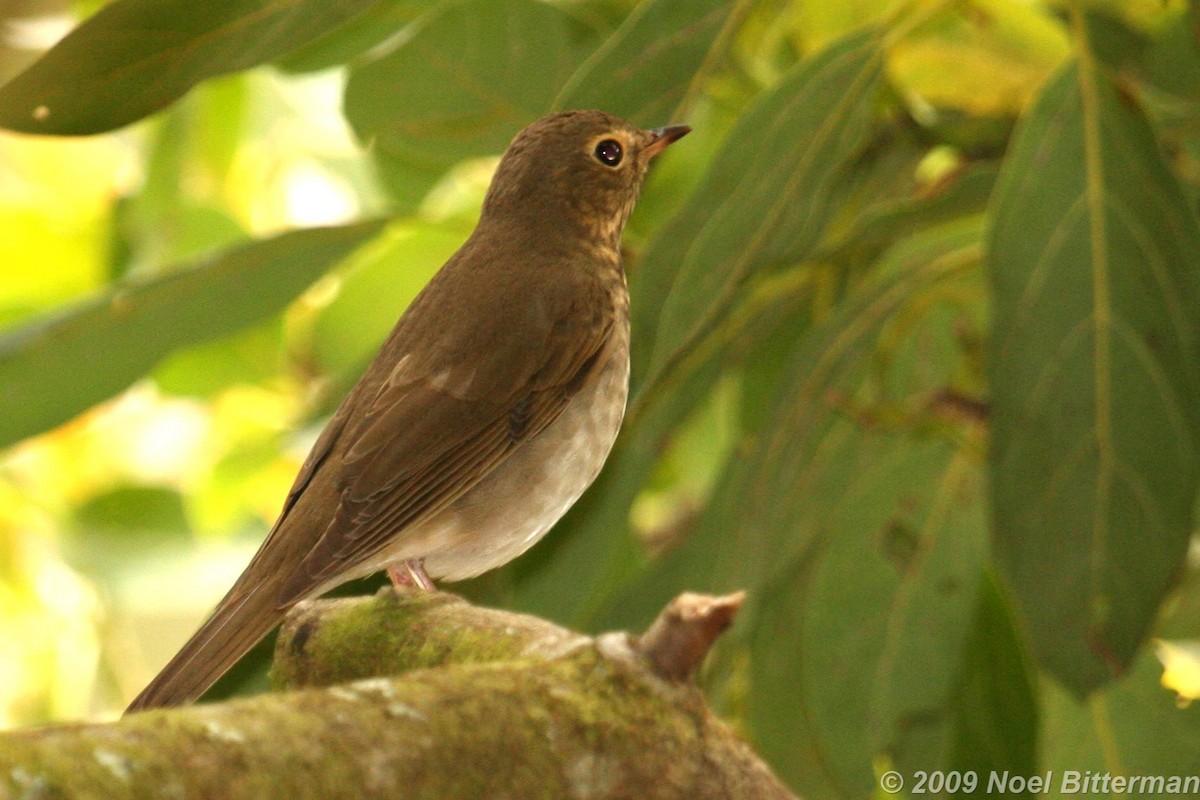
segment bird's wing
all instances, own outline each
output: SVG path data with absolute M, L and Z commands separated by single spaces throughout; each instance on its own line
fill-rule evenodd
M 540 433 L 555 420 L 598 364 L 613 327 L 567 316 L 556 321 L 544 335 L 545 341 L 511 343 L 521 354 L 492 354 L 494 361 L 509 365 L 507 374 L 485 367 L 442 367 L 437 363 L 400 360 L 359 418 L 344 425 L 328 446 L 344 453 L 339 469 L 340 504 L 325 532 L 281 589 L 282 604 L 306 595 L 320 585 L 373 559 L 410 525 L 429 517 L 475 486 L 521 442 Z M 502 348 L 505 336 L 496 339 Z
M 129 707 L 134 710 L 193 701 L 278 622 L 283 610 L 335 578 L 369 560 L 407 525 L 437 510 L 476 484 L 521 441 L 537 434 L 552 422 L 598 364 L 613 327 L 581 314 L 570 296 L 556 305 L 506 302 L 507 315 L 498 315 L 482 288 L 474 302 L 459 288 L 453 313 L 470 315 L 478 324 L 465 327 L 474 340 L 460 341 L 430 334 L 446 321 L 430 312 L 448 303 L 442 288 L 431 283 L 428 293 L 417 299 L 363 377 L 330 420 L 301 469 L 285 503 L 283 513 L 249 565 L 206 622 Z M 528 338 L 503 335 L 506 323 L 531 333 Z M 414 350 L 414 342 L 434 342 L 426 351 Z M 303 497 L 315 492 L 308 507 Z

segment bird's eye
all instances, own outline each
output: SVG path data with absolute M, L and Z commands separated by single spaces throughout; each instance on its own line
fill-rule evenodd
M 597 144 L 594 151 L 595 157 L 607 166 L 614 167 L 618 166 L 621 162 L 623 154 L 622 148 L 620 143 L 613 139 L 605 139 Z

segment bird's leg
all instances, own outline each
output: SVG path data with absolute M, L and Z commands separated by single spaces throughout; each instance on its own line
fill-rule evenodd
M 400 564 L 387 567 L 387 573 L 394 587 L 402 587 L 406 588 L 415 587 L 428 591 L 432 591 L 436 589 L 435 585 L 424 569 L 423 559 L 410 559 Z

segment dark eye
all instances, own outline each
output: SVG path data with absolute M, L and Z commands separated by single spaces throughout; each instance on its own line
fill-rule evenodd
M 623 153 L 621 145 L 618 141 L 611 139 L 605 139 L 597 144 L 594 153 L 597 159 L 603 163 L 611 167 L 615 167 L 619 165 L 622 159 Z

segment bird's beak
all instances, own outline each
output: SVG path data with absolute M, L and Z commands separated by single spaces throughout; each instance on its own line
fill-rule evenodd
M 672 143 L 689 133 L 692 129 L 686 125 L 672 125 L 649 131 L 653 137 L 650 142 L 643 149 L 643 153 L 648 160 L 659 153 Z

